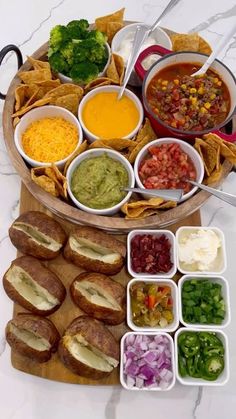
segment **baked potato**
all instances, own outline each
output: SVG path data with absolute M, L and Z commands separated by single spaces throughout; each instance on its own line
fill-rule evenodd
M 9 298 L 31 312 L 35 314 L 46 316 L 56 311 L 60 307 L 66 296 L 66 289 L 57 275 L 44 266 L 41 262 L 31 256 L 23 256 L 16 259 L 12 262 L 10 267 L 4 275 L 3 280 L 3 286 Z
M 69 261 L 89 271 L 97 272 L 109 275 L 113 275 L 119 272 L 122 268 L 124 263 L 124 259 L 126 255 L 126 245 L 110 235 L 97 229 L 89 227 L 78 227 L 70 234 L 64 251 L 64 257 Z
M 54 324 L 48 319 L 35 315 L 24 313 L 20 313 L 13 319 L 8 322 L 6 328 L 6 339 L 13 350 L 37 362 L 46 362 L 50 359 L 53 352 L 56 352 L 60 337 L 60 336 Z
M 9 230 L 9 237 L 14 246 L 23 253 L 29 255 L 42 259 L 49 260 L 55 258 L 59 253 L 66 241 L 67 236 L 60 224 L 51 217 L 39 211 L 29 211 L 19 216 L 13 223 Z
M 89 273 L 85 272 L 78 275 L 71 284 L 70 290 L 73 301 L 87 314 L 108 324 L 115 325 L 121 323 L 125 318 L 125 288 L 120 284 L 105 275 L 97 273 Z
M 100 379 L 110 374 L 119 364 L 119 345 L 109 330 L 100 322 L 87 316 L 81 316 L 73 320 L 66 330 L 64 335 L 61 339 L 59 344 L 58 351 L 59 357 L 66 367 L 76 374 L 82 376 L 96 380 L 96 379 Z

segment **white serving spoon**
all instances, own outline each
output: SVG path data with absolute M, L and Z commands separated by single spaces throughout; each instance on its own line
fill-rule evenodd
M 236 23 L 234 23 L 234 24 L 230 29 L 229 31 L 225 33 L 225 34 L 222 38 L 217 46 L 205 62 L 203 66 L 196 72 L 191 75 L 192 76 L 198 76 L 202 75 L 206 72 L 213 62 L 218 55 L 223 49 L 227 44 L 236 32 Z

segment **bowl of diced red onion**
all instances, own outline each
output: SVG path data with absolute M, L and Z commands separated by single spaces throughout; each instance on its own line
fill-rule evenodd
M 134 171 L 136 182 L 139 188 L 146 189 L 183 189 L 183 196 L 180 201 L 180 203 L 191 197 L 196 192 L 197 188 L 192 186 L 188 181 L 189 180 L 195 181 L 199 183 L 203 182 L 204 172 L 204 167 L 203 162 L 200 156 L 193 146 L 184 141 L 173 138 L 161 138 L 151 142 L 142 148 L 136 158 L 134 166 Z
M 169 391 L 174 385 L 176 379 L 174 365 L 174 346 L 172 337 L 166 333 L 162 332 L 149 333 L 141 332 L 128 332 L 122 337 L 121 342 L 120 378 L 120 382 L 125 389 L 132 390 Z

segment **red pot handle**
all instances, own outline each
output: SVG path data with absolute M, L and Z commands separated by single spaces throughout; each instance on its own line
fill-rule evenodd
M 231 134 L 227 134 L 222 132 L 218 130 L 212 132 L 215 132 L 213 133 L 217 135 L 224 140 L 232 143 L 235 142 L 236 142 L 236 132 L 235 132 Z
M 167 49 L 161 46 L 157 45 L 152 45 L 141 52 L 136 62 L 135 66 L 135 70 L 139 77 L 143 80 L 147 70 L 144 69 L 142 65 L 143 60 L 150 55 L 155 54 L 163 56 L 173 53 L 173 51 Z

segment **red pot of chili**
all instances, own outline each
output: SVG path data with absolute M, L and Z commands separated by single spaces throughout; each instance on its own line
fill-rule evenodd
M 236 133 L 229 135 L 222 133 L 219 129 L 229 122 L 233 115 L 236 109 L 236 79 L 230 70 L 219 60 L 215 60 L 211 67 L 203 76 L 195 77 L 191 77 L 191 74 L 198 70 L 206 60 L 206 55 L 193 52 L 180 52 L 174 53 L 157 45 L 148 48 L 141 53 L 136 63 L 135 68 L 138 75 L 143 81 L 142 93 L 144 106 L 147 114 L 158 136 L 168 136 L 187 139 L 191 139 L 209 132 L 215 132 L 223 138 L 231 142 L 236 141 Z M 152 54 L 157 54 L 163 56 L 147 71 L 143 68 L 142 63 L 145 58 Z

